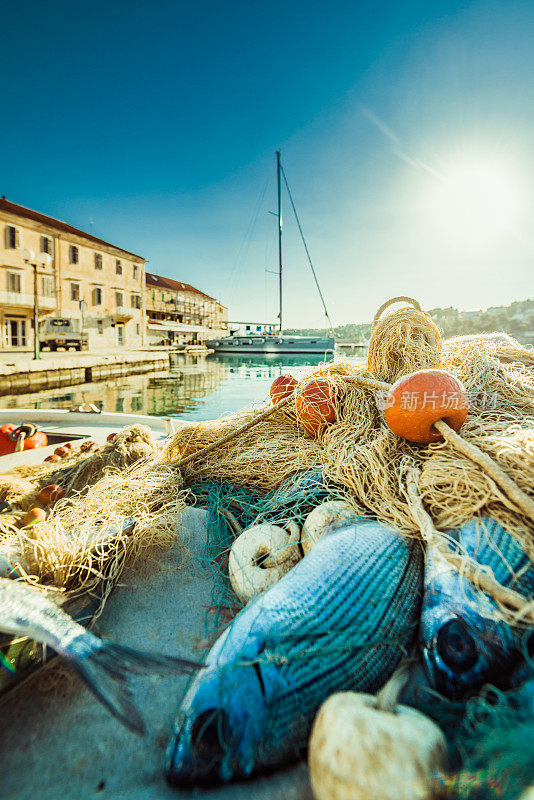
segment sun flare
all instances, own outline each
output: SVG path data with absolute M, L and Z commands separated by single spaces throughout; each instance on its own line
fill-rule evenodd
M 513 227 L 522 206 L 522 193 L 521 182 L 511 169 L 499 163 L 468 161 L 456 165 L 439 177 L 435 188 L 432 210 L 436 223 L 445 235 L 462 243 L 477 245 L 484 242 L 491 242 Z

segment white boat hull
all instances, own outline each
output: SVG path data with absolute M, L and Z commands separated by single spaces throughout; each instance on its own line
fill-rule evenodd
M 208 340 L 205 345 L 217 353 L 236 354 L 255 354 L 259 355 L 268 354 L 276 355 L 293 354 L 316 354 L 323 355 L 328 351 L 334 350 L 336 341 L 332 338 L 322 339 L 308 339 L 304 337 L 283 337 L 278 338 L 262 337 L 257 338 L 237 336 L 235 337 L 226 337 L 222 339 Z

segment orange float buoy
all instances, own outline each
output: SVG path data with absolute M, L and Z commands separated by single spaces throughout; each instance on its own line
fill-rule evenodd
M 42 508 L 35 507 L 26 512 L 26 513 L 22 518 L 20 525 L 21 528 L 26 528 L 30 526 L 35 525 L 46 520 L 46 513 Z
M 42 488 L 38 493 L 37 498 L 39 502 L 46 506 L 53 506 L 57 501 L 65 496 L 65 491 L 63 487 L 57 484 L 51 484 Z
M 23 450 L 33 449 L 47 446 L 48 442 L 47 436 L 42 432 L 37 430 L 33 424 L 18 425 L 11 423 L 7 423 L 0 427 L 0 455 L 10 454 L 15 452 L 20 433 L 24 433 L 25 437 L 23 441 Z
M 292 375 L 281 375 L 275 379 L 271 385 L 270 390 L 270 395 L 272 403 L 275 405 L 292 394 L 297 385 L 297 381 Z
M 306 431 L 312 435 L 317 436 L 330 424 L 337 420 L 335 402 L 337 391 L 336 386 L 326 378 L 317 378 L 308 382 L 296 396 L 296 409 L 298 419 Z
M 402 377 L 393 384 L 386 397 L 385 419 L 388 426 L 393 432 L 411 442 L 428 444 L 432 442 L 443 441 L 443 436 L 433 425 L 439 420 L 443 420 L 455 431 L 459 431 L 466 418 L 468 411 L 468 396 L 463 384 L 453 375 L 447 371 L 435 369 L 425 369 Z

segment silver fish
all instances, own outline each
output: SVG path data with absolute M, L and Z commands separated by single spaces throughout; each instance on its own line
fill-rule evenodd
M 429 547 L 427 551 L 425 570 L 425 590 L 420 629 L 420 646 L 428 677 L 433 687 L 449 697 L 460 698 L 467 692 L 477 690 L 488 681 L 504 686 L 521 657 L 519 637 L 499 616 L 497 607 L 493 600 L 450 566 L 439 554 Z M 496 579 L 502 584 L 528 596 L 534 594 L 534 568 L 515 538 L 493 519 L 485 518 L 481 520 L 472 520 L 457 531 L 448 532 L 457 541 L 459 550 L 473 558 L 480 564 L 491 568 Z
M 0 631 L 16 636 L 27 637 L 50 647 L 68 661 L 99 700 L 128 728 L 137 733 L 144 733 L 144 723 L 131 698 L 131 692 L 127 682 L 128 674 L 138 674 L 144 669 L 165 672 L 182 672 L 191 673 L 202 666 L 197 663 L 164 655 L 144 653 L 109 641 L 104 641 L 73 620 L 47 593 L 25 583 L 0 577 Z M 1 667 L 9 669 L 13 666 L 4 660 Z
M 419 617 L 422 589 L 422 553 L 419 545 L 374 522 L 345 526 L 325 537 L 281 580 L 245 608 L 213 646 L 207 658 L 206 669 L 194 680 L 179 710 L 167 755 L 166 776 L 171 785 L 185 786 L 243 778 L 297 758 L 304 750 L 317 709 L 331 693 L 342 690 L 377 691 L 393 672 L 415 632 Z

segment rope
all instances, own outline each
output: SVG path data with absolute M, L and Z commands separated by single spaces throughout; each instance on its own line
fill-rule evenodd
M 177 467 L 183 467 L 198 457 L 207 454 L 223 444 L 237 437 L 270 416 L 276 411 L 289 404 L 290 401 L 294 399 L 295 393 L 294 393 L 261 413 L 256 417 L 240 426 L 230 433 L 212 442 L 201 449 L 184 457 L 180 461 L 175 462 Z
M 411 468 L 406 477 L 406 496 L 411 513 L 419 528 L 422 536 L 427 545 L 434 548 L 452 566 L 461 574 L 465 575 L 471 583 L 489 594 L 500 606 L 514 611 L 514 623 L 521 620 L 530 623 L 534 623 L 534 602 L 526 600 L 521 594 L 501 585 L 494 577 L 481 569 L 479 565 L 467 556 L 452 552 L 446 539 L 435 527 L 432 519 L 423 506 L 419 484 L 420 471 L 415 468 Z
M 522 513 L 534 520 L 534 502 L 504 471 L 492 458 L 477 447 L 460 436 L 443 420 L 438 420 L 434 425 L 450 445 L 476 463 L 499 485 Z
M 319 295 L 323 305 L 325 316 L 329 323 L 332 336 L 335 338 L 335 333 L 318 280 L 317 276 L 308 248 L 294 202 L 283 166 L 281 164 L 281 170 L 284 181 L 298 228 L 305 250 L 307 257 L 316 285 Z
M 372 328 L 374 329 L 380 318 L 382 314 L 388 307 L 397 302 L 408 302 L 412 304 L 416 310 L 421 311 L 421 307 L 418 301 L 410 297 L 406 296 L 397 296 L 383 303 L 377 311 L 373 319 L 372 324 Z

